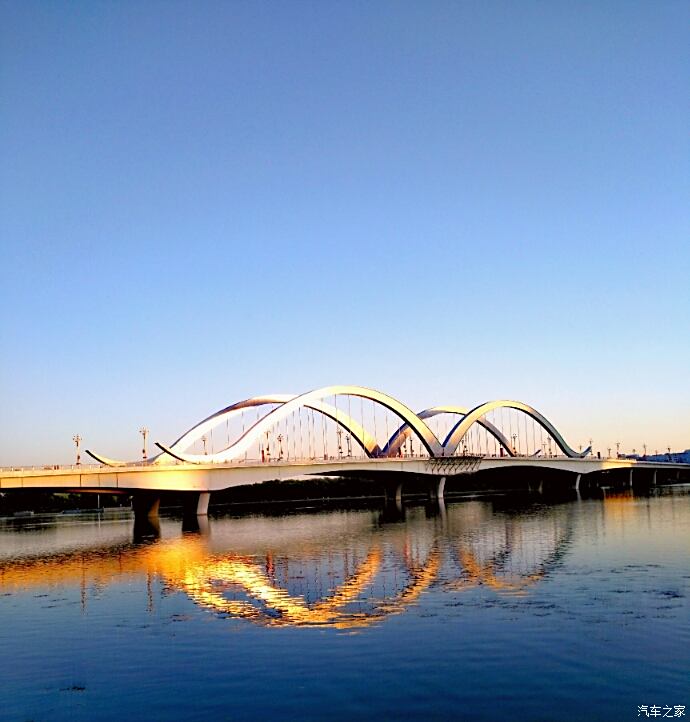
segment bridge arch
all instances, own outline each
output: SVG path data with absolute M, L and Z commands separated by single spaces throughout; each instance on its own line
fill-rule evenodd
M 550 421 L 534 408 L 521 402 L 508 400 L 498 400 L 482 404 L 469 411 L 463 418 L 458 421 L 448 434 L 443 443 L 446 455 L 453 455 L 462 439 L 473 424 L 477 422 L 490 412 L 499 408 L 511 408 L 523 412 L 534 420 L 551 435 L 557 445 L 568 458 L 584 458 L 590 451 L 589 447 L 582 452 L 577 452 L 570 447 Z
M 392 436 L 382 451 L 382 456 L 394 457 L 398 454 L 401 447 L 410 436 L 412 431 L 408 424 L 403 424 Z M 517 453 L 506 436 L 493 424 L 484 418 L 480 418 L 477 422 L 491 434 L 501 445 L 505 449 L 509 456 L 516 456 Z M 468 409 L 460 406 L 438 406 L 423 410 L 423 411 L 416 415 L 422 420 L 446 413 L 458 415 L 463 417 L 468 413 Z
M 295 399 L 297 395 L 275 394 L 255 397 L 241 401 L 226 407 L 214 413 L 191 428 L 168 447 L 157 444 L 163 450 L 158 454 L 149 458 L 146 464 L 162 464 L 167 455 L 184 461 L 189 455 L 184 453 L 190 446 L 201 439 L 207 432 L 246 409 L 275 404 L 284 404 Z M 340 410 L 322 401 L 314 400 L 304 404 L 304 408 L 312 409 L 331 419 L 344 428 L 363 449 L 368 456 L 377 456 L 380 452 L 376 439 L 355 420 Z M 128 462 L 111 459 L 90 450 L 85 452 L 101 463 L 110 466 L 125 466 Z M 201 460 L 209 461 L 209 455 L 195 455 Z
M 243 455 L 267 431 L 294 412 L 303 407 L 311 408 L 329 417 L 345 428 L 362 447 L 369 456 L 378 456 L 382 453 L 374 437 L 345 413 L 325 403 L 323 399 L 330 396 L 345 395 L 355 396 L 370 400 L 396 414 L 420 440 L 431 456 L 443 456 L 443 447 L 434 433 L 414 412 L 393 397 L 375 390 L 358 386 L 341 385 L 325 387 L 292 397 L 267 414 L 254 424 L 235 442 L 220 452 L 209 455 L 187 454 L 181 450 L 182 442 L 186 446 L 202 436 L 205 430 L 217 424 L 224 414 L 235 412 L 239 405 L 233 405 L 212 415 L 186 433 L 174 444 L 168 447 L 159 442 L 155 444 L 164 452 L 182 461 L 190 463 L 220 463 L 230 461 Z M 257 397 L 263 399 L 262 403 L 277 403 L 269 400 L 278 397 Z
M 170 451 L 183 452 L 193 444 L 201 439 L 203 435 L 220 423 L 236 415 L 244 409 L 260 407 L 264 405 L 277 404 L 283 405 L 298 397 L 295 395 L 285 395 L 278 394 L 251 398 L 227 407 L 211 415 L 184 434 L 169 447 Z M 307 401 L 303 406 L 318 412 L 331 419 L 344 428 L 369 456 L 377 455 L 378 447 L 375 438 L 355 420 L 339 409 L 320 400 Z M 225 449 L 219 453 L 224 453 Z
M 220 423 L 235 416 L 245 409 L 258 407 L 271 404 L 282 404 L 293 399 L 296 395 L 278 394 L 259 396 L 240 401 L 223 408 L 207 417 L 192 427 L 170 445 L 170 450 L 176 449 L 183 451 L 199 440 L 209 431 Z M 85 452 L 101 463 L 108 466 L 124 466 L 131 462 L 111 459 L 86 448 Z M 168 452 L 163 451 L 148 458 L 145 463 L 149 465 L 163 463 Z

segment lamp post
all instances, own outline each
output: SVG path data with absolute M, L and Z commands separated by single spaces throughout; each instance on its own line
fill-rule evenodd
M 616 457 L 619 458 L 620 456 L 620 443 L 622 442 L 617 441 L 616 444 L 616 453 L 617 451 Z
M 517 439 L 517 434 L 513 433 L 512 435 L 513 445 L 513 451 L 517 453 L 516 441 Z
M 80 446 L 82 438 L 79 434 L 73 435 L 73 441 L 76 447 L 76 466 L 80 466 L 81 463 Z
M 283 448 L 282 444 L 283 440 L 283 435 L 279 433 L 277 437 L 277 439 L 279 443 L 279 454 L 278 459 L 281 460 L 283 459 Z
M 208 437 L 204 434 L 201 438 L 201 439 L 203 446 L 203 454 L 207 456 L 207 445 Z
M 147 427 L 140 427 L 139 432 L 142 436 L 143 440 L 142 453 L 142 457 L 143 461 L 147 461 L 147 438 L 149 431 Z

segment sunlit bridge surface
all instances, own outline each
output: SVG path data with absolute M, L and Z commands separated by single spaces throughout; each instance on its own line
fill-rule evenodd
M 432 406 L 417 412 L 387 393 L 359 386 L 344 385 L 324 387 L 298 395 L 271 394 L 249 398 L 226 406 L 191 427 L 172 443 L 155 442 L 159 453 L 148 455 L 147 430 L 143 428 L 142 458 L 118 461 L 88 447 L 84 451 L 98 464 L 86 466 L 81 463 L 81 435 L 74 436 L 78 463 L 70 467 L 0 468 L 0 492 L 47 491 L 125 494 L 131 496 L 137 519 L 156 516 L 163 492 L 182 493 L 187 514 L 206 515 L 214 492 L 270 481 L 303 480 L 315 477 L 363 478 L 383 484 L 386 497 L 400 499 L 408 482 L 423 479 L 431 498 L 443 498 L 448 480 L 465 490 L 472 487 L 471 476 L 482 472 L 505 474 L 539 471 L 551 475 L 547 484 L 577 490 L 608 485 L 610 476 L 626 475 L 628 485 L 632 487 L 634 471 L 639 485 L 690 480 L 690 464 L 629 458 L 592 449 L 592 441 L 571 446 L 547 417 L 526 402 L 508 400 L 487 401 L 472 408 L 453 405 Z
M 275 512 L 271 515 L 239 514 L 209 518 L 194 531 L 182 532 L 180 520 L 163 518 L 136 529 L 131 516 L 41 517 L 0 521 L 0 647 L 13 664 L 4 666 L 0 698 L 3 720 L 236 719 L 391 719 L 406 715 L 423 718 L 432 701 L 438 719 L 455 718 L 457 709 L 473 708 L 476 719 L 618 719 L 647 701 L 681 705 L 688 702 L 687 671 L 690 667 L 690 488 L 671 485 L 637 497 L 631 489 L 605 492 L 600 499 L 549 504 L 531 497 L 496 497 L 417 506 Z

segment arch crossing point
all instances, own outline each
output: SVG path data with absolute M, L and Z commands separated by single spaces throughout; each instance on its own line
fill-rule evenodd
M 233 444 L 222 451 L 211 455 L 192 455 L 177 450 L 178 443 L 168 447 L 156 441 L 162 451 L 182 461 L 190 463 L 219 463 L 228 462 L 238 459 L 250 449 L 264 433 L 302 407 L 313 408 L 336 421 L 340 425 L 347 429 L 364 449 L 368 456 L 379 456 L 381 451 L 373 436 L 342 411 L 324 403 L 323 399 L 331 396 L 346 395 L 359 397 L 373 402 L 391 411 L 409 426 L 432 457 L 443 456 L 443 448 L 437 437 L 424 421 L 406 406 L 394 398 L 381 392 L 363 387 L 343 385 L 324 387 L 292 398 L 260 419 Z M 195 436 L 188 436 L 189 432 L 179 439 L 187 442 Z M 218 418 L 218 413 L 209 418 Z

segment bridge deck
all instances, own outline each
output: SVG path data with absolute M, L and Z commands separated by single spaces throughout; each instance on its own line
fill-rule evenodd
M 314 475 L 329 476 L 363 474 L 410 474 L 434 476 L 452 476 L 499 468 L 521 468 L 549 469 L 581 475 L 619 469 L 637 469 L 690 472 L 690 464 L 644 462 L 630 459 L 612 459 L 553 457 L 542 458 L 528 457 L 456 457 L 444 458 L 413 457 L 397 458 L 363 459 L 350 458 L 296 461 L 250 462 L 226 464 L 190 464 L 180 463 L 169 465 L 94 466 L 47 468 L 0 469 L 0 491 L 22 489 L 46 490 L 179 491 L 209 492 L 272 480 L 285 480 Z

